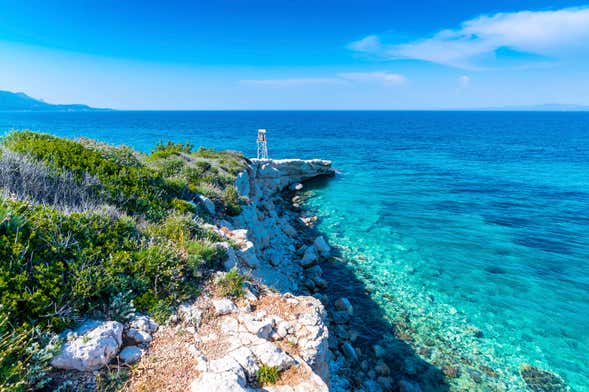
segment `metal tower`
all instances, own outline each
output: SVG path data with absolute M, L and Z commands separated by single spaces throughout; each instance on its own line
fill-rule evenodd
M 266 130 L 264 129 L 259 129 L 258 131 L 257 144 L 257 158 L 263 160 L 268 160 L 268 152 L 266 136 Z

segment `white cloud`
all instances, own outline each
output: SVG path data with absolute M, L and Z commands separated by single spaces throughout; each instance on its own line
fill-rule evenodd
M 381 47 L 380 39 L 374 35 L 370 35 L 358 41 L 353 42 L 348 45 L 349 49 L 360 52 L 365 52 L 370 53 L 380 51 Z
M 406 79 L 403 75 L 394 73 L 384 72 L 353 72 L 351 73 L 344 73 L 338 74 L 341 78 L 352 81 L 371 81 L 380 82 L 386 84 L 391 84 L 396 85 L 405 83 Z
M 405 43 L 388 45 L 382 44 L 377 36 L 370 35 L 347 46 L 354 51 L 379 55 L 391 59 L 417 59 L 462 68 L 479 68 L 483 59 L 492 58 L 498 49 L 505 48 L 519 52 L 556 58 L 583 53 L 589 53 L 589 7 L 582 7 L 548 11 L 525 11 L 510 13 L 500 13 L 489 16 L 483 16 L 463 22 L 459 28 L 443 30 L 428 38 Z
M 261 86 L 280 87 L 284 87 L 310 85 L 333 85 L 346 84 L 352 82 L 377 82 L 386 85 L 399 85 L 405 83 L 407 79 L 403 75 L 389 72 L 351 72 L 349 73 L 341 73 L 334 77 L 316 78 L 296 78 L 274 79 L 254 79 L 240 80 L 240 84 Z
M 463 75 L 458 78 L 459 84 L 461 88 L 467 88 L 470 84 L 471 79 L 470 77 L 466 75 Z
M 257 79 L 241 80 L 240 83 L 245 84 L 252 85 L 271 86 L 282 87 L 289 86 L 312 85 L 339 84 L 343 82 L 341 79 L 335 78 L 287 78 L 283 79 Z

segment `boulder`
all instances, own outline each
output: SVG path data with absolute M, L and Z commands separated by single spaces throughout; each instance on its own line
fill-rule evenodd
M 120 352 L 119 357 L 121 361 L 127 364 L 132 364 L 137 362 L 141 359 L 143 352 L 141 349 L 136 346 L 127 346 Z
M 319 254 L 323 257 L 329 257 L 331 253 L 331 249 L 329 245 L 327 243 L 323 236 L 320 236 L 315 239 L 313 245 Z
M 342 346 L 342 351 L 344 355 L 349 361 L 354 362 L 358 360 L 358 356 L 355 349 L 353 347 L 349 342 L 345 342 Z
M 122 343 L 123 324 L 115 321 L 100 322 L 91 320 L 85 323 L 76 331 L 77 337 L 64 344 L 60 353 L 55 356 L 51 362 L 51 366 L 61 369 L 73 369 L 81 371 L 94 370 L 106 365 L 117 354 Z
M 314 264 L 318 261 L 318 256 L 317 252 L 314 247 L 308 247 L 305 251 L 300 263 L 303 267 L 308 267 Z
M 214 215 L 215 213 L 215 206 L 213 202 L 210 199 L 203 195 L 198 195 L 197 198 L 201 205 L 203 205 L 206 210 L 210 215 Z
M 334 304 L 335 308 L 339 310 L 339 311 L 343 311 L 347 313 L 349 316 L 353 316 L 354 312 L 354 311 L 353 307 L 348 298 L 343 297 L 338 299 L 337 299 Z
M 144 331 L 135 328 L 131 328 L 127 330 L 126 334 L 126 338 L 136 344 L 143 344 L 151 342 L 152 338 L 152 336 L 148 333 Z
M 159 327 L 159 324 L 153 320 L 153 319 L 146 315 L 135 315 L 129 322 L 129 328 L 134 328 L 146 332 L 150 334 L 156 332 Z
M 220 299 L 218 300 L 213 300 L 213 306 L 217 315 L 223 315 L 232 313 L 236 311 L 237 309 L 236 305 L 231 301 L 228 299 Z

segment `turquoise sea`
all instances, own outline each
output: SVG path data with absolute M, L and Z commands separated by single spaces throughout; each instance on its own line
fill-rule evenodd
M 388 319 L 401 322 L 416 349 L 427 346 L 448 362 L 476 362 L 492 369 L 509 390 L 523 389 L 517 368 L 525 362 L 559 374 L 577 391 L 589 390 L 589 151 L 589 113 L 524 112 L 160 112 L 0 113 L 0 130 L 31 129 L 69 137 L 86 136 L 147 151 L 160 140 L 190 141 L 196 145 L 239 150 L 251 157 L 255 152 L 256 129 L 267 128 L 271 158 L 299 157 L 331 159 L 340 173 L 337 177 L 315 190 L 304 208 L 320 217 L 318 228 L 329 238 Z M 427 360 L 437 362 L 435 355 Z

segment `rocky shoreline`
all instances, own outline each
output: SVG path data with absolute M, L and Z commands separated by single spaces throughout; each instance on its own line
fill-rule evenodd
M 422 348 L 416 353 L 406 326 L 390 322 L 371 298 L 368 290 L 315 228 L 316 217 L 305 215 L 300 206 L 305 200 L 305 181 L 336 174 L 328 160 L 291 160 L 252 161 L 238 176 L 235 185 L 242 202 L 242 213 L 232 218 L 216 212 L 214 204 L 202 195 L 198 201 L 212 218 L 208 228 L 226 240 L 216 245 L 225 249 L 224 272 L 218 271 L 211 276 L 201 295 L 194 301 L 181 304 L 168 322 L 160 326 L 147 315 L 136 315 L 124 324 L 114 321 L 87 321 L 70 334 L 61 352 L 53 358 L 52 365 L 58 369 L 55 379 L 72 390 L 97 390 L 101 386 L 96 370 L 105 367 L 134 365 L 131 380 L 126 383 L 124 390 L 257 391 L 357 391 L 373 392 L 396 391 L 445 391 L 453 389 L 447 380 L 457 378 L 459 365 L 438 368 L 422 358 L 432 356 Z M 567 391 L 563 380 L 529 365 L 521 375 L 527 384 L 540 391 Z M 230 275 L 232 271 L 239 271 L 241 296 L 232 296 L 218 291 L 218 285 Z M 484 385 L 475 380 L 457 390 L 486 390 Z

